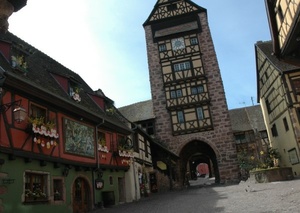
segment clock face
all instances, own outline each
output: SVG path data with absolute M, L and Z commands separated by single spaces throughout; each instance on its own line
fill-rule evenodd
M 185 48 L 184 38 L 175 38 L 177 39 L 172 39 L 172 48 L 173 50 L 177 50 Z

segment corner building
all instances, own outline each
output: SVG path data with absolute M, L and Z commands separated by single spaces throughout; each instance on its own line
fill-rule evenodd
M 221 76 L 207 18 L 207 10 L 188 0 L 158 0 L 148 18 L 143 25 L 146 37 L 148 61 L 153 107 L 155 118 L 155 137 L 172 151 L 181 157 L 176 166 L 173 178 L 179 186 L 185 182 L 186 177 L 195 179 L 196 166 L 202 163 L 208 164 L 210 177 L 215 177 L 216 183 L 236 181 L 238 177 L 238 170 L 236 150 Z

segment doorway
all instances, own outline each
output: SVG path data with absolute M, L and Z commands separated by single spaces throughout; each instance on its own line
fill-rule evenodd
M 87 213 L 90 209 L 91 200 L 90 187 L 85 178 L 79 177 L 74 181 L 73 188 L 73 213 Z

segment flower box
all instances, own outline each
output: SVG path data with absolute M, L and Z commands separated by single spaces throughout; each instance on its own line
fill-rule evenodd
M 290 167 L 272 167 L 274 168 L 262 169 L 251 171 L 250 172 L 250 179 L 252 179 L 256 182 L 254 183 L 264 183 L 280 181 L 291 180 L 294 178 L 292 168 Z

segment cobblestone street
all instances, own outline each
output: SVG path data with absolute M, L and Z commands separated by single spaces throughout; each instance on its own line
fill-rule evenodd
M 129 203 L 95 211 L 97 213 L 103 212 L 108 213 L 112 212 L 116 213 L 120 212 L 141 213 L 201 213 L 205 212 L 210 213 L 218 212 L 235 213 L 267 213 L 276 212 L 274 213 L 291 212 L 296 213 L 300 212 L 300 179 L 290 181 L 256 184 L 248 181 L 235 185 L 209 185 L 192 186 L 185 190 L 169 192 L 161 194 L 151 194 L 148 198 L 144 198 L 137 202 Z

